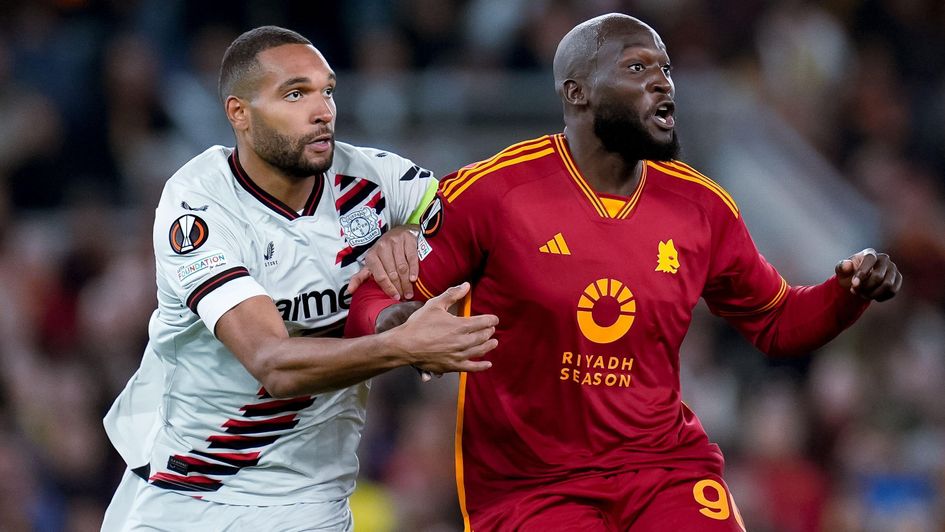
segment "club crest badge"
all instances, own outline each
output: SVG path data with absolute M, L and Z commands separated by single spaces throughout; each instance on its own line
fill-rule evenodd
M 172 223 L 169 232 L 169 239 L 170 245 L 173 251 L 178 254 L 183 255 L 195 250 L 204 244 L 208 240 L 209 232 L 206 222 L 196 215 L 188 214 L 179 217 Z
M 373 208 L 368 206 L 364 206 L 339 217 L 344 236 L 351 247 L 362 246 L 370 243 L 381 236 L 381 219 Z

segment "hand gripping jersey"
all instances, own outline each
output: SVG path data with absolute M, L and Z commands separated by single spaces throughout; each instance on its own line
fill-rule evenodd
M 108 435 L 130 468 L 145 475 L 152 485 L 228 504 L 266 505 L 337 500 L 351 494 L 358 469 L 356 451 L 364 419 L 368 382 L 324 394 L 274 400 L 213 334 L 216 322 L 225 312 L 250 296 L 269 295 L 282 315 L 290 335 L 340 335 L 349 305 L 348 280 L 360 268 L 359 257 L 390 227 L 406 223 L 423 207 L 436 188 L 431 173 L 392 153 L 337 142 L 332 166 L 315 186 L 302 212 L 296 212 L 258 187 L 240 166 L 234 150 L 216 145 L 190 161 L 167 182 L 156 212 L 153 239 L 157 268 L 158 306 L 149 323 L 150 339 L 140 367 L 107 414 L 105 424 Z
M 595 194 L 574 163 L 562 134 L 516 144 L 487 160 L 466 167 L 441 180 L 438 196 L 421 219 L 419 292 L 426 299 L 463 280 L 472 280 L 471 314 L 496 313 L 498 347 L 485 357 L 493 363 L 491 370 L 461 375 L 457 427 L 457 479 L 463 509 L 476 526 L 474 513 L 507 493 L 559 481 L 653 467 L 683 468 L 721 474 L 723 456 L 680 397 L 679 350 L 699 298 L 751 337 L 768 335 L 775 321 L 778 327 L 772 347 L 786 341 L 791 350 L 824 342 L 854 320 L 866 305 L 845 293 L 834 279 L 818 287 L 792 288 L 757 251 L 733 199 L 721 187 L 681 161 L 646 162 L 636 191 L 628 199 Z M 803 319 L 777 317 L 796 295 L 810 310 L 795 313 Z

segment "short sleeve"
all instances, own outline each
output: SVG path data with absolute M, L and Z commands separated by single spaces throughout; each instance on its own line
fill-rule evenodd
M 244 254 L 236 235 L 240 233 L 238 218 L 219 201 L 206 195 L 189 192 L 184 195 L 170 188 L 165 193 L 156 211 L 153 240 L 159 282 L 170 289 L 176 297 L 201 319 L 210 331 L 214 332 L 216 323 L 225 312 L 250 297 L 267 294 L 262 286 L 252 278 L 244 260 Z
M 432 199 L 436 191 L 437 181 L 432 172 L 423 168 L 409 160 L 388 152 L 377 152 L 376 157 L 383 153 L 385 157 L 380 157 L 382 186 L 385 190 L 385 196 L 389 204 L 391 221 L 394 226 L 418 222 L 420 216 Z

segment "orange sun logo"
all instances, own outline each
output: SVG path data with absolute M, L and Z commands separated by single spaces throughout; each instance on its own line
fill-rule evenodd
M 629 330 L 633 323 L 636 310 L 636 304 L 632 292 L 621 282 L 615 279 L 604 278 L 593 282 L 586 287 L 578 302 L 577 318 L 579 327 L 586 338 L 596 343 L 602 344 L 611 343 L 623 337 Z

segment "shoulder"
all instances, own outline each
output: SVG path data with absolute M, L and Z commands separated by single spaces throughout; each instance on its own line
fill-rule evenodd
M 707 210 L 725 212 L 736 219 L 740 217 L 740 211 L 735 201 L 729 193 L 720 185 L 695 168 L 680 160 L 662 161 L 651 161 L 647 160 L 646 167 L 648 186 L 658 187 L 668 192 L 677 194 Z
M 428 177 L 433 176 L 431 172 L 416 165 L 412 161 L 393 152 L 374 148 L 356 146 L 342 142 L 336 142 L 334 158 L 332 166 L 333 171 L 338 174 L 365 178 L 374 181 L 386 179 L 407 180 L 417 177 Z
M 546 135 L 541 137 L 520 142 L 505 148 L 489 158 L 467 165 L 442 179 L 440 185 L 440 193 L 446 201 L 452 203 L 462 196 L 470 197 L 484 195 L 495 197 L 503 195 L 510 189 L 527 182 L 543 178 L 556 169 L 559 165 L 556 149 L 555 135 Z
M 221 146 L 213 146 L 196 156 L 185 164 L 166 182 L 161 200 L 162 204 L 171 201 L 178 202 L 179 198 L 196 197 L 211 197 L 219 200 L 223 196 L 219 193 L 223 187 L 231 186 L 234 180 L 229 165 L 228 158 L 232 153 L 234 149 Z

